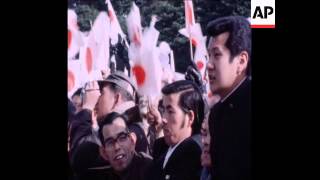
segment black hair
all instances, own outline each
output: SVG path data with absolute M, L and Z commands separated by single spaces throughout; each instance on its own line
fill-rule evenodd
M 73 93 L 72 98 L 75 96 L 81 96 L 82 88 L 79 88 Z
M 162 88 L 162 94 L 167 95 L 175 93 L 182 92 L 179 97 L 178 104 L 182 111 L 186 113 L 191 110 L 194 112 L 195 117 L 194 121 L 192 125 L 192 134 L 195 134 L 200 133 L 201 125 L 202 121 L 204 120 L 205 110 L 205 103 L 200 91 L 196 84 L 194 82 L 187 80 L 180 80 L 167 85 Z
M 124 115 L 116 112 L 112 112 L 108 114 L 103 120 L 98 122 L 99 127 L 98 134 L 100 140 L 103 145 L 104 145 L 104 139 L 102 131 L 104 126 L 109 125 L 111 125 L 115 119 L 119 118 L 119 117 L 123 119 L 125 123 L 127 131 L 129 132 L 127 120 L 127 117 Z
M 238 55 L 243 51 L 246 51 L 248 54 L 248 65 L 246 70 L 246 74 L 249 75 L 251 74 L 251 49 L 252 45 L 251 38 L 251 29 L 249 21 L 244 17 L 238 16 L 228 16 L 226 17 L 222 17 L 214 20 L 208 23 L 207 27 L 207 31 L 209 36 L 214 37 L 219 35 L 225 32 L 229 32 L 229 36 L 226 42 L 226 46 L 230 51 L 231 55 L 230 60 L 230 63 L 234 57 Z
M 70 119 L 74 117 L 76 110 L 75 106 L 74 105 L 70 99 L 68 97 L 68 121 L 72 120 Z

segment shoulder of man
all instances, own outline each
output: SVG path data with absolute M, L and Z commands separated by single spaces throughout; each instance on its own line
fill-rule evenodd
M 142 176 L 146 176 L 147 175 L 150 168 L 151 168 L 152 162 L 152 157 L 149 155 L 143 152 L 139 152 L 138 154 L 136 151 L 132 161 L 132 165 L 131 166 L 133 171 L 136 171 L 136 173 Z
M 159 159 L 161 156 L 162 155 L 166 153 L 169 147 L 165 142 L 165 141 L 164 137 L 162 137 L 157 139 L 156 139 L 154 143 L 153 149 L 153 153 L 152 155 L 154 159 Z
M 188 162 L 197 159 L 200 161 L 201 152 L 202 152 L 201 148 L 194 138 L 193 137 L 189 137 L 186 139 L 178 145 L 172 155 L 172 160 L 174 159 L 176 160 Z
M 75 119 L 71 122 L 70 129 L 70 141 L 71 151 L 79 144 L 81 140 L 88 136 L 91 136 L 92 134 L 92 129 L 91 124 L 92 126 L 92 120 L 91 111 L 86 109 L 83 110 L 79 112 L 73 117 Z
M 197 141 L 198 140 L 192 136 L 188 138 L 183 141 L 177 148 L 180 146 L 179 150 L 180 149 L 181 149 L 183 153 L 184 151 L 186 155 L 190 154 L 198 156 L 198 155 L 200 156 L 202 151 L 201 147 Z
M 144 152 L 140 152 L 136 153 L 137 158 L 142 161 L 151 162 L 153 159 L 150 155 Z
M 251 100 L 251 78 L 247 77 L 243 82 L 223 103 L 223 104 L 236 103 L 241 103 L 241 104 L 250 102 Z
M 110 167 L 109 163 L 103 159 L 102 158 L 99 153 L 99 146 L 95 142 L 85 141 L 78 146 L 72 154 L 70 161 L 73 168 L 75 172 L 83 172 L 88 170 L 89 169 L 99 169 L 99 167 L 105 167 L 101 169 L 109 169 Z

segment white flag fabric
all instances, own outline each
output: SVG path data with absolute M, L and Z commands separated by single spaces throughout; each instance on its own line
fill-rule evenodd
M 202 33 L 201 27 L 199 23 L 195 23 L 194 25 L 190 26 L 190 31 L 189 31 L 185 28 L 180 29 L 179 32 L 181 34 L 185 36 L 190 39 L 189 37 L 191 37 L 191 41 L 193 46 L 195 46 L 195 47 L 199 45 L 200 42 L 201 44 L 202 38 L 204 38 L 203 34 Z
M 133 65 L 140 61 L 141 57 L 141 54 L 142 32 L 140 12 L 139 9 L 133 1 L 133 4 L 129 13 L 126 20 L 127 25 L 130 44 L 128 51 L 129 63 L 130 63 L 131 71 L 132 73 L 132 69 Z
M 203 81 L 204 80 L 207 80 L 206 75 L 206 67 L 208 60 L 208 55 L 207 50 L 205 44 L 205 39 L 207 38 L 203 38 L 196 47 L 194 58 L 194 61 L 196 65 L 202 76 Z
M 131 69 L 134 79 L 138 87 L 138 93 L 152 97 L 156 97 L 161 95 L 161 83 L 162 71 L 160 62 L 159 58 L 159 54 L 158 50 L 156 46 L 159 35 L 159 33 L 154 27 L 157 18 L 153 17 L 149 27 L 144 30 L 143 35 L 141 32 L 141 25 L 140 12 L 138 8 L 133 1 L 133 5 L 127 19 L 128 30 L 130 41 L 129 54 L 129 58 L 132 64 Z
M 94 39 L 97 44 L 97 46 L 93 46 L 93 48 L 97 47 L 97 49 L 93 49 L 93 54 L 95 50 L 96 52 L 97 50 L 97 58 L 94 59 L 94 70 L 102 70 L 106 69 L 109 65 L 109 39 L 110 21 L 108 16 L 106 12 L 100 12 L 95 21 L 94 22 L 93 26 L 91 31 L 94 36 Z
M 133 4 L 127 18 L 127 25 L 130 42 L 131 45 L 132 43 L 137 46 L 141 46 L 142 37 L 142 33 L 141 20 L 140 11 L 139 9 L 133 1 Z
M 203 35 L 200 24 L 198 23 L 193 24 L 195 25 L 190 26 L 190 32 L 192 40 L 191 39 L 192 43 L 196 48 L 194 56 L 194 61 L 197 66 L 198 69 L 201 73 L 203 79 L 207 78 L 206 77 L 205 73 L 206 71 L 206 65 L 208 61 L 208 55 L 205 43 L 206 41 L 206 37 L 204 36 Z M 188 33 L 185 28 L 179 30 L 180 33 L 187 37 L 189 36 Z
M 67 20 L 68 26 L 69 28 L 78 29 L 77 22 L 77 16 L 75 12 L 73 11 L 75 10 L 68 9 L 68 15 L 67 13 L 68 18 L 68 22 Z
M 106 70 L 109 66 L 109 26 L 110 24 L 108 15 L 104 12 L 100 12 L 95 20 L 87 39 L 87 41 L 84 47 L 80 52 L 80 57 L 81 65 L 83 72 L 83 77 L 86 81 L 97 80 L 103 78 L 98 74 L 101 74 L 101 70 Z
M 81 33 L 78 29 L 79 29 L 77 23 L 77 17 L 76 13 L 72 10 L 68 9 L 68 15 L 67 13 L 68 19 L 68 60 L 71 60 L 79 51 L 81 46 L 83 46 L 83 42 L 82 38 Z
M 122 30 L 118 20 L 116 14 L 110 1 L 111 0 L 106 0 L 106 2 L 108 6 L 108 13 L 110 21 L 110 32 L 111 44 L 114 45 L 117 43 L 118 43 L 118 35 L 119 35 L 123 38 L 121 39 L 125 39 L 125 35 Z
M 195 18 L 194 13 L 193 4 L 192 0 L 184 0 L 185 14 L 185 22 L 187 30 L 190 29 L 191 26 L 195 24 Z
M 153 97 L 157 97 L 161 95 L 161 87 L 162 89 L 161 79 L 163 72 L 161 68 L 161 66 L 159 58 L 159 52 L 157 47 L 156 46 L 160 32 L 154 28 L 156 21 L 157 21 L 156 16 L 152 16 L 151 22 L 149 27 L 145 29 L 143 33 L 142 64 L 146 70 L 146 80 L 144 84 L 143 84 L 139 87 L 140 91 L 141 92 L 153 98 Z
M 173 52 L 170 47 L 168 43 L 164 41 L 162 41 L 159 45 L 158 49 L 159 51 L 159 58 L 162 68 L 162 74 L 163 74 L 162 78 L 162 82 L 165 83 L 172 83 L 175 70 L 174 66 L 173 57 Z

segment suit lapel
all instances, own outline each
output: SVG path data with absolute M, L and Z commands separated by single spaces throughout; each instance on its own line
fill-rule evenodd
M 185 145 L 185 142 L 186 144 L 189 140 L 190 138 L 191 137 L 187 138 L 182 142 L 178 145 L 169 158 L 167 163 L 164 169 L 165 172 L 170 171 L 172 171 L 178 167 L 176 163 L 178 158 L 182 155 L 184 155 L 181 152 Z

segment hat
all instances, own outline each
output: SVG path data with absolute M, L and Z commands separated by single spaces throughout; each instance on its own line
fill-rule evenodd
M 117 71 L 109 75 L 106 79 L 98 81 L 99 86 L 100 88 L 104 86 L 107 83 L 113 83 L 125 90 L 134 98 L 136 94 L 137 88 L 135 82 L 122 72 L 121 71 Z

